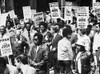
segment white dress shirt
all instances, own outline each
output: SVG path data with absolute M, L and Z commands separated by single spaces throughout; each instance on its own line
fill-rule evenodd
M 78 38 L 77 43 L 79 44 L 83 44 L 81 45 L 85 46 L 85 50 L 88 51 L 90 51 L 90 44 L 91 42 L 89 36 L 85 35 L 81 36 L 78 35 Z
M 72 60 L 73 56 L 72 47 L 71 46 L 71 42 L 65 37 L 59 41 L 58 44 L 58 60 L 64 60 L 62 61 L 66 60 L 64 61 L 68 60 Z
M 36 72 L 35 68 L 28 65 L 23 65 L 22 67 L 21 65 L 21 69 L 23 73 L 24 74 L 35 74 Z

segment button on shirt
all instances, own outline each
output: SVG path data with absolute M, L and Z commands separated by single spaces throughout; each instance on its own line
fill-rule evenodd
M 72 60 L 73 56 L 72 48 L 71 47 L 71 43 L 68 39 L 64 37 L 63 39 L 58 42 L 58 60 L 64 60 L 62 61 L 67 60 Z

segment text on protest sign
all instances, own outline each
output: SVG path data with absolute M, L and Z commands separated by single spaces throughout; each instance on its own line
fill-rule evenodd
M 4 25 L 4 27 L 6 23 L 6 19 L 8 15 L 8 13 L 3 13 L 5 14 L 1 14 L 0 17 L 0 26 Z
M 97 16 L 98 22 L 100 22 L 100 2 L 97 2 L 93 4 L 93 7 L 95 12 Z
M 54 3 L 49 3 L 51 13 L 51 17 L 54 18 L 60 18 L 60 11 L 59 7 L 58 2 L 52 2 Z
M 100 8 L 100 2 L 95 2 L 97 3 L 93 3 L 93 8 L 94 10 Z
M 65 20 L 69 20 L 72 21 L 72 12 L 71 11 L 72 7 L 68 6 L 65 6 L 65 12 L 64 16 Z
M 44 17 L 43 12 L 38 12 L 40 13 L 36 13 L 31 17 L 34 18 L 35 25 L 36 23 L 37 25 L 41 22 L 44 21 Z
M 8 37 L 6 38 L 1 38 L 0 40 L 0 44 L 1 56 L 8 56 L 13 54 L 12 51 L 10 40 L 10 38 Z
M 25 6 L 23 7 L 23 11 L 24 19 L 32 18 L 31 17 L 31 10 L 30 6 Z
M 77 27 L 80 28 L 87 28 L 89 15 L 89 7 L 79 7 L 77 11 Z
M 11 18 L 16 18 L 17 16 L 15 14 L 14 10 L 12 10 L 7 13 L 9 14 Z

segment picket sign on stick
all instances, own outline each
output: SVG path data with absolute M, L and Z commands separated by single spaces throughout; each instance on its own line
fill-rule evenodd
M 72 2 L 66 1 L 65 5 L 64 9 L 65 7 L 64 14 L 64 18 L 67 22 L 67 25 L 69 20 L 71 21 L 70 23 L 72 23 L 72 7 Z
M 37 25 L 41 22 L 44 21 L 44 16 L 43 12 L 39 12 L 34 14 L 33 13 L 32 17 L 36 25 Z
M 53 3 L 49 3 L 50 10 L 51 14 L 51 17 L 54 19 L 62 17 L 61 16 L 59 7 L 58 2 L 51 2 Z
M 11 59 L 9 57 L 10 55 L 14 55 L 13 54 L 11 46 L 10 38 L 8 37 L 4 38 L 0 38 L 0 46 L 1 56 L 4 57 L 6 56 L 8 59 L 9 64 L 11 64 Z
M 24 5 L 23 10 L 24 19 L 28 19 L 31 18 L 31 7 L 29 6 L 25 6 Z
M 6 23 L 6 19 L 8 15 L 8 13 L 4 13 L 0 15 L 0 26 L 4 25 L 4 27 Z
M 97 2 L 93 4 L 93 10 L 96 12 L 94 12 L 97 16 L 98 22 L 100 22 L 100 2 Z
M 89 7 L 78 7 L 77 12 L 77 28 L 82 28 L 80 29 L 87 28 L 88 23 L 89 24 L 88 20 L 89 16 Z
M 7 13 L 11 16 L 10 17 L 12 20 L 14 24 L 15 27 L 15 18 L 17 18 L 17 14 L 16 16 L 14 10 L 12 10 Z

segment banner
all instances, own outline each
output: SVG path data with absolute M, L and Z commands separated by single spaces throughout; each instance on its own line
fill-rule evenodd
M 60 18 L 60 11 L 59 7 L 58 2 L 52 2 L 54 3 L 49 3 L 51 13 L 51 17 L 54 18 Z
M 88 23 L 89 24 L 88 20 L 89 16 L 89 7 L 79 7 L 77 10 L 77 28 L 82 28 L 80 29 L 85 28 L 87 28 Z
M 8 37 L 6 38 L 1 38 L 0 40 L 0 44 L 1 56 L 8 56 L 13 54 L 12 51 L 10 40 L 10 38 Z
M 4 13 L 0 15 L 0 26 L 4 25 L 4 27 L 6 23 L 6 19 L 8 15 L 8 13 Z
M 24 19 L 32 18 L 31 17 L 31 10 L 30 6 L 25 6 L 23 7 L 23 11 Z
M 40 13 L 35 13 L 32 17 L 36 25 L 37 25 L 41 22 L 44 21 L 44 17 L 43 12 L 38 12 Z

